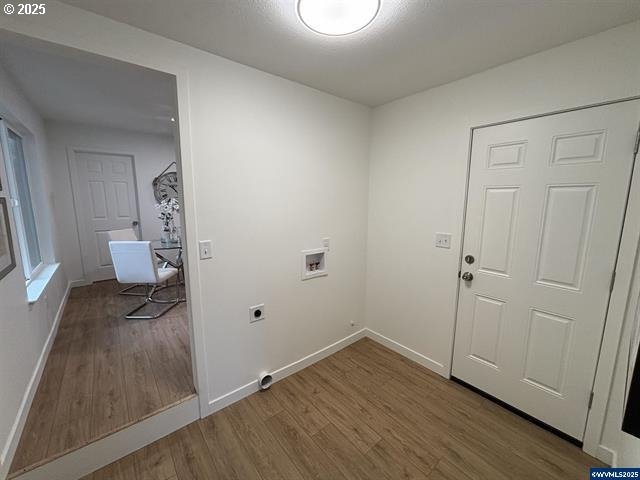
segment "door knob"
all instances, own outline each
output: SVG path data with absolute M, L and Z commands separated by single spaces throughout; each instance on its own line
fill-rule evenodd
M 464 272 L 461 277 L 464 281 L 472 281 L 473 279 L 473 274 L 469 272 Z
M 137 220 L 133 220 L 135 221 L 132 221 L 132 226 L 136 227 L 137 225 L 138 227 L 139 223 Z

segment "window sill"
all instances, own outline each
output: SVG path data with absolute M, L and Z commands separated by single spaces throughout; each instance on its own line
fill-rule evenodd
M 29 305 L 37 302 L 50 282 L 58 268 L 60 267 L 60 263 L 47 264 L 37 275 L 36 277 L 32 278 L 27 287 L 27 297 Z

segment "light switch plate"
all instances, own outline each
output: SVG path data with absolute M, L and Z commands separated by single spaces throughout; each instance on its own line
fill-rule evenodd
M 200 258 L 201 260 L 210 259 L 212 258 L 212 244 L 211 240 L 202 240 L 200 241 L 199 242 L 199 250 Z
M 451 247 L 451 234 L 449 233 L 445 233 L 437 232 L 435 236 L 435 246 L 438 248 L 443 248 L 450 249 Z

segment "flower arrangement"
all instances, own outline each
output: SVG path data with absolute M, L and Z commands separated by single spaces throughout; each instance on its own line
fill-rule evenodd
M 178 213 L 180 209 L 179 203 L 176 198 L 169 198 L 161 201 L 161 202 L 155 206 L 158 211 L 158 217 L 162 222 L 163 226 L 162 233 L 162 242 L 174 242 L 178 241 L 177 234 L 177 230 L 175 223 L 174 215 Z

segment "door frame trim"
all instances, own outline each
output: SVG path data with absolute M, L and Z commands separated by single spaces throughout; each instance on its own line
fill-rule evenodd
M 605 462 L 611 462 L 611 452 L 604 452 L 600 442 L 604 427 L 609 399 L 613 393 L 613 381 L 618 351 L 623 344 L 622 336 L 627 302 L 629 297 L 636 258 L 640 243 L 640 174 L 637 167 L 637 157 L 633 164 L 628 190 L 625 210 L 615 266 L 616 280 L 613 290 L 609 293 L 609 300 L 593 384 L 594 400 L 591 408 L 588 413 L 583 441 L 583 451 Z M 640 100 L 640 95 L 636 95 L 607 101 L 589 104 L 474 126 L 470 130 L 464 195 L 458 270 L 462 271 L 464 251 L 464 239 L 468 204 L 473 138 L 475 130 L 593 108 Z M 457 281 L 454 309 L 454 323 L 451 344 L 450 370 L 449 377 L 451 377 L 457 326 L 460 297 L 460 280 Z
M 69 168 L 74 211 L 76 222 L 76 231 L 80 249 L 81 263 L 83 274 L 83 280 L 91 284 L 93 282 L 87 269 L 87 257 L 88 253 L 83 241 L 83 236 L 87 234 L 83 229 L 83 225 L 85 226 L 87 219 L 83 218 L 84 210 L 78 207 L 83 203 L 79 197 L 80 177 L 76 157 L 77 153 L 90 153 L 119 156 L 124 157 L 130 157 L 132 162 L 132 171 L 135 190 L 135 198 L 138 221 L 140 222 L 140 212 L 139 197 L 136 167 L 136 159 L 134 154 L 127 152 L 104 148 L 94 147 L 76 146 L 70 145 L 66 147 L 67 160 Z

